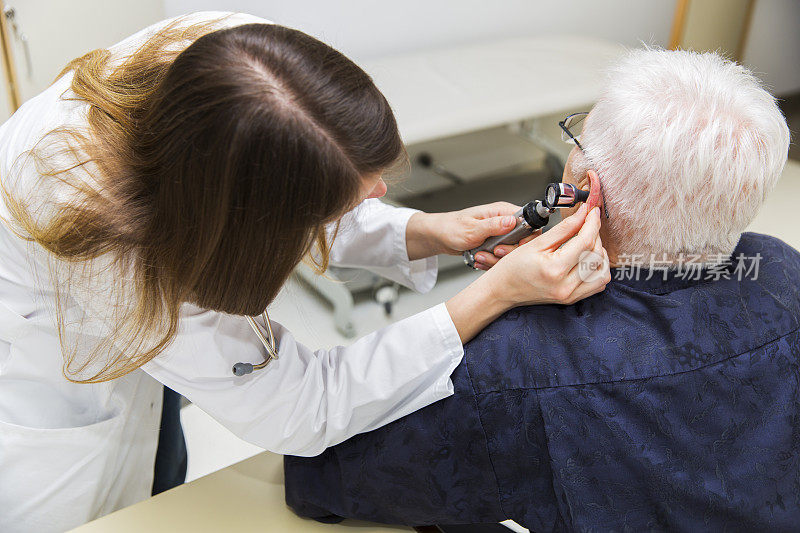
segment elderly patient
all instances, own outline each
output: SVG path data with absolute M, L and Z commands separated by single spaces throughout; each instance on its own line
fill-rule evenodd
M 798 530 L 800 517 L 800 254 L 774 237 L 742 232 L 780 176 L 788 153 L 789 131 L 773 99 L 747 70 L 714 54 L 642 50 L 630 53 L 610 70 L 602 96 L 587 118 L 565 170 L 564 181 L 601 187 L 605 204 L 601 235 L 608 252 L 614 278 L 604 292 L 570 306 L 536 306 L 509 311 L 466 346 L 464 360 L 452 376 L 456 394 L 379 430 L 352 438 L 313 459 L 286 457 L 286 502 L 299 514 L 324 520 L 348 517 L 412 525 L 492 522 L 510 518 L 534 531 L 647 531 Z

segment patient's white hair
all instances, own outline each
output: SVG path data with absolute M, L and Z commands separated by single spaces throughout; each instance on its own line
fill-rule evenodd
M 675 261 L 680 254 L 701 254 L 704 261 L 714 261 L 713 256 L 732 253 L 741 234 L 779 178 L 787 159 L 789 132 L 786 122 L 774 99 L 747 69 L 714 53 L 643 49 L 630 52 L 609 70 L 604 91 L 587 119 L 580 139 L 587 157 L 575 157 L 572 171 L 581 177 L 588 168 L 594 168 L 599 175 L 610 218 L 604 221 L 621 254 L 654 254 Z

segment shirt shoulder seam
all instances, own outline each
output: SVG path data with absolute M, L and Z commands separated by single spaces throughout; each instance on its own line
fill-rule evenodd
M 763 347 L 778 341 L 790 335 L 800 331 L 800 327 L 796 327 L 788 332 L 747 350 L 707 364 L 698 366 L 691 369 L 639 377 L 633 378 L 625 378 L 597 381 L 573 383 L 556 385 L 548 385 L 524 387 L 512 387 L 479 392 L 475 392 L 476 396 L 480 395 L 529 390 L 541 390 L 576 387 L 625 383 L 631 383 L 676 376 L 690 373 L 707 368 L 726 363 L 731 360 L 750 353 Z

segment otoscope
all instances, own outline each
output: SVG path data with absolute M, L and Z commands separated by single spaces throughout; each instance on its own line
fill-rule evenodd
M 558 208 L 564 208 L 573 207 L 578 203 L 586 201 L 589 197 L 589 191 L 584 191 L 570 184 L 558 183 L 551 183 L 547 186 L 544 200 L 535 200 L 526 204 L 518 211 L 514 215 L 516 219 L 516 225 L 511 231 L 503 235 L 491 237 L 478 247 L 464 252 L 463 256 L 466 264 L 475 270 L 475 254 L 482 251 L 492 254 L 495 247 L 502 244 L 516 244 L 521 240 L 547 224 L 550 215 Z

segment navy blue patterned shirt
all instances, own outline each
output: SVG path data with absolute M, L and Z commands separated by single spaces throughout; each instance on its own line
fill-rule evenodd
M 326 520 L 348 517 L 407 525 L 485 523 L 511 518 L 533 531 L 800 531 L 800 253 L 775 238 L 746 232 L 732 256 L 760 257 L 756 280 L 752 271 L 741 280 L 732 267 L 721 273 L 704 272 L 699 280 L 644 269 L 638 279 L 614 279 L 603 292 L 571 306 L 550 305 L 521 308 L 508 312 L 466 345 L 464 360 L 453 374 L 455 394 L 378 430 L 354 437 L 314 458 L 285 458 L 286 502 L 300 515 Z

